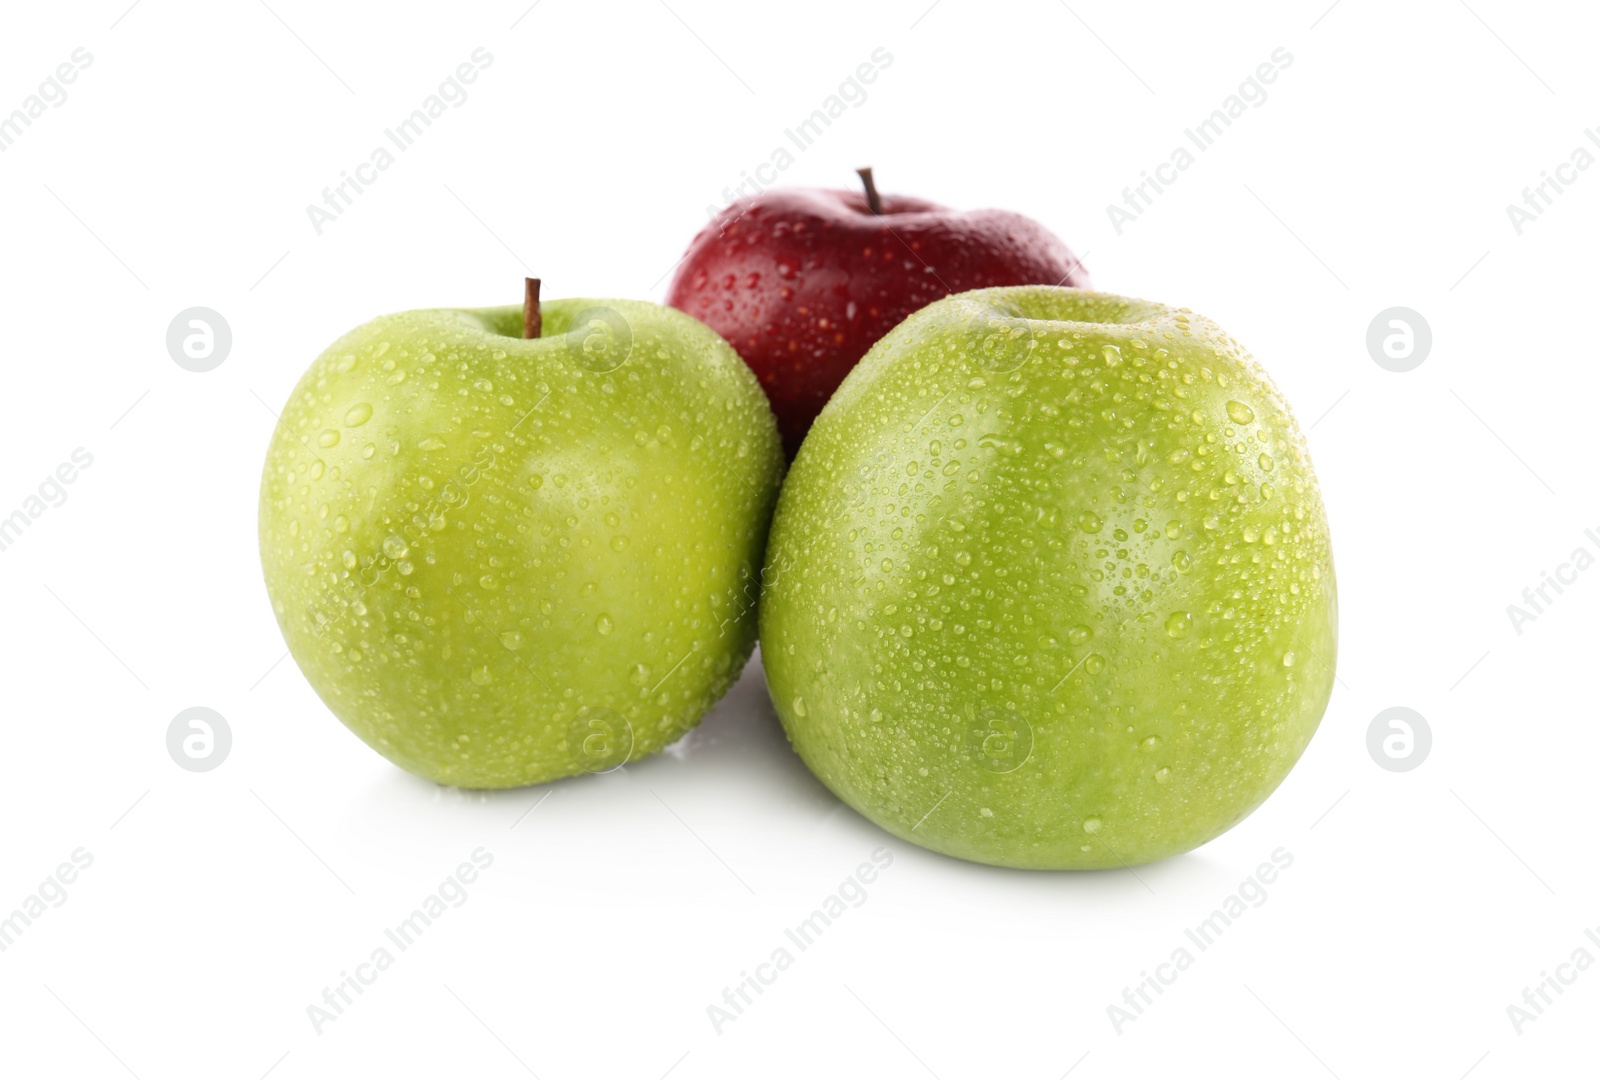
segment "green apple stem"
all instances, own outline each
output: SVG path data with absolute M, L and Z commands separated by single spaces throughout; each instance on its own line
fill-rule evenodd
M 541 337 L 542 325 L 542 318 L 539 303 L 541 280 L 536 278 L 525 278 L 525 294 L 523 314 L 523 339 L 537 339 Z
M 856 170 L 864 187 L 869 210 L 875 216 L 881 216 L 883 212 L 880 196 L 875 186 L 871 166 Z

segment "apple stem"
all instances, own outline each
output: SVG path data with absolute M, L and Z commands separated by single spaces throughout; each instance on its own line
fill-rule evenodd
M 537 339 L 541 337 L 542 319 L 539 302 L 541 281 L 537 278 L 525 278 L 525 295 L 523 313 L 523 339 Z
M 875 216 L 881 216 L 883 212 L 881 200 L 874 181 L 871 166 L 856 170 L 863 184 L 869 210 Z

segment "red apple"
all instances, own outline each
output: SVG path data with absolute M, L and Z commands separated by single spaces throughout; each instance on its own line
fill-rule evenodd
M 1064 243 L 1041 224 L 1021 214 L 1000 210 L 956 211 L 912 196 L 877 195 L 868 170 L 861 170 L 866 192 L 807 188 L 772 189 L 730 205 L 694 238 L 669 287 L 666 303 L 702 320 L 727 340 L 754 371 L 773 406 L 788 455 L 792 460 L 811 424 L 839 384 L 870 347 L 908 315 L 945 296 L 983 287 L 1036 284 L 1087 287 L 1089 275 Z

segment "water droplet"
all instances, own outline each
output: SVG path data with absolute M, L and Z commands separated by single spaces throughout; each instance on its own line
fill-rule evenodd
M 1154 777 L 1157 783 L 1165 784 L 1170 779 L 1171 771 L 1169 767 L 1162 767 L 1155 771 Z
M 1102 349 L 1102 354 L 1108 367 L 1116 366 L 1122 359 L 1122 355 L 1119 347 L 1115 345 L 1109 344 Z
M 346 413 L 344 419 L 345 425 L 349 427 L 357 427 L 367 422 L 373 414 L 373 406 L 368 403 L 361 403 L 351 407 Z
M 1242 425 L 1248 424 L 1254 421 L 1255 415 L 1251 408 L 1244 403 L 1236 400 L 1229 400 L 1225 406 L 1228 416 L 1236 423 Z
M 1092 816 L 1085 819 L 1082 824 L 1083 831 L 1092 835 L 1098 833 L 1102 827 L 1102 820 L 1096 816 Z
M 596 625 L 597 632 L 603 635 L 608 635 L 614 631 L 614 623 L 612 619 L 609 615 L 603 613 L 597 618 Z
M 1186 574 L 1191 570 L 1193 564 L 1192 559 L 1187 552 L 1183 550 L 1175 551 L 1171 560 L 1171 564 L 1179 573 Z
M 473 683 L 481 686 L 490 683 L 492 679 L 491 673 L 486 665 L 480 665 L 471 671 L 471 680 Z
M 382 549 L 384 554 L 391 559 L 396 560 L 404 557 L 408 552 L 409 548 L 405 541 L 397 535 L 391 534 L 382 542 Z
M 1097 653 L 1093 653 L 1088 656 L 1084 662 L 1084 670 L 1091 675 L 1096 674 L 1103 670 L 1106 662 L 1105 657 Z
M 1093 636 L 1093 631 L 1088 625 L 1078 625 L 1071 628 L 1067 633 L 1067 639 L 1070 644 L 1076 646 L 1087 643 Z
M 1086 533 L 1094 534 L 1100 532 L 1104 522 L 1095 512 L 1086 510 L 1081 513 L 1078 520 L 1080 529 Z
M 621 552 L 627 548 L 629 541 L 627 536 L 619 535 L 610 540 L 610 546 L 614 551 Z
M 340 432 L 330 429 L 322 432 L 318 438 L 318 446 L 325 448 L 329 448 L 337 445 L 340 440 Z
M 1146 752 L 1153 752 L 1159 748 L 1161 744 L 1161 739 L 1157 736 L 1152 735 L 1143 740 L 1140 747 Z
M 807 707 L 802 697 L 797 695 L 793 700 L 792 707 L 796 716 L 803 718 L 808 715 Z
M 1296 660 L 1295 652 L 1291 650 L 1286 652 L 1283 657 L 1283 666 L 1288 667 L 1292 667 Z
M 1192 616 L 1187 612 L 1180 611 L 1172 613 L 1165 622 L 1165 626 L 1168 636 L 1175 639 L 1185 637 L 1189 632 L 1192 622 Z
M 426 451 L 435 451 L 445 449 L 446 443 L 442 437 L 435 435 L 422 439 L 418 444 L 419 448 Z
M 1266 472 L 1272 471 L 1275 463 L 1271 456 L 1264 452 L 1259 455 L 1257 463 L 1260 468 Z

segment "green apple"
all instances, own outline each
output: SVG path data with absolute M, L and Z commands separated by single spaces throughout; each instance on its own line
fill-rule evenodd
M 773 417 L 754 376 L 720 337 L 693 318 L 654 304 L 623 300 L 565 300 L 530 306 L 535 337 L 525 340 L 521 308 L 417 311 L 381 317 L 343 336 L 310 366 L 282 412 L 267 455 L 260 492 L 260 549 L 269 595 L 291 654 L 332 713 L 377 751 L 405 769 L 443 783 L 479 789 L 518 786 L 617 766 L 661 749 L 690 729 L 737 678 L 753 647 L 762 550 L 784 460 Z
M 1245 351 L 1208 319 L 1154 303 L 1059 287 L 1006 287 L 950 296 L 915 313 L 872 348 L 820 415 L 784 484 L 769 541 L 760 619 L 763 663 L 776 706 L 794 747 L 817 776 L 853 808 L 899 837 L 963 859 L 1023 868 L 1099 868 L 1138 864 L 1188 850 L 1226 831 L 1267 798 L 1301 755 L 1322 717 L 1333 683 L 1337 603 L 1328 527 L 1304 440 L 1279 393 Z

